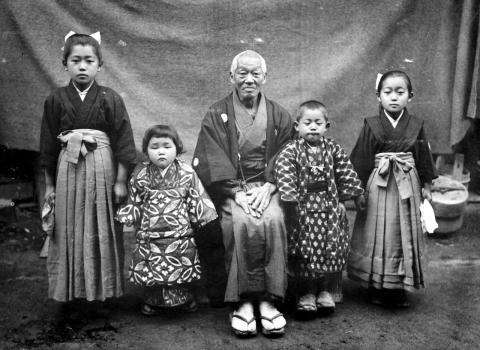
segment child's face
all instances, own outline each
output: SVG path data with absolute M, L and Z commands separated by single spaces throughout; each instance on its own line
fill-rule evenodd
M 173 162 L 177 155 L 177 150 L 173 140 L 167 137 L 152 137 L 149 141 L 147 149 L 147 154 L 151 162 L 155 165 L 162 169 L 164 169 Z
M 65 69 L 67 70 L 71 78 L 80 90 L 87 88 L 94 79 L 97 73 L 100 69 L 99 60 L 95 53 L 94 48 L 90 45 L 74 45 L 69 56 L 68 56 Z
M 319 143 L 328 128 L 324 110 L 316 108 L 317 109 L 305 109 L 303 110 L 301 119 L 295 124 L 295 128 L 298 133 L 299 137 L 300 137 L 313 144 Z
M 385 79 L 383 82 L 378 99 L 382 106 L 387 112 L 391 112 L 393 113 L 402 111 L 406 106 L 411 99 L 408 90 L 407 84 L 404 78 L 399 76 L 393 76 Z

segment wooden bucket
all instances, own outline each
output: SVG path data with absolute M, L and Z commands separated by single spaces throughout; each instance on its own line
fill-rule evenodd
M 446 176 L 441 175 L 433 181 L 432 190 L 432 206 L 434 210 L 436 219 L 439 226 L 436 232 L 445 233 L 454 232 L 461 228 L 463 222 L 463 218 L 467 203 L 468 197 L 468 192 L 465 186 L 460 182 L 452 179 Z

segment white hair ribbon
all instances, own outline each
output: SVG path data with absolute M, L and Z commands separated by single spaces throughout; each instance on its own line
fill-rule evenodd
M 92 34 L 90 34 L 91 37 L 95 39 L 98 43 L 100 46 L 101 42 L 101 36 L 99 31 L 96 32 Z
M 98 44 L 101 44 L 101 36 L 99 31 L 98 31 L 94 33 L 89 35 L 90 36 L 98 42 Z M 69 31 L 65 37 L 64 39 L 65 41 L 66 42 L 68 38 L 77 33 L 73 31 Z
M 379 83 L 383 75 L 384 74 L 378 73 L 377 74 L 375 85 L 375 91 L 378 91 Z
M 77 33 L 73 31 L 69 31 L 65 36 L 64 39 L 65 43 L 69 37 Z

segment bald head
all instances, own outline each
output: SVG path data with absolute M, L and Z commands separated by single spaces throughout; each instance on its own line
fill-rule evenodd
M 261 69 L 265 75 L 267 72 L 266 64 L 265 60 L 260 54 L 255 51 L 251 50 L 246 50 L 242 52 L 241 52 L 234 57 L 232 61 L 230 72 L 232 74 L 234 74 L 238 66 L 238 62 L 240 58 L 247 57 L 255 58 L 260 60 Z

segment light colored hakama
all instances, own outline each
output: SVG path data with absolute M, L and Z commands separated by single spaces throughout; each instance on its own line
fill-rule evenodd
M 367 211 L 358 214 L 355 222 L 348 265 L 348 274 L 350 278 L 360 281 L 366 287 L 370 286 L 379 289 L 403 289 L 410 290 L 419 288 L 424 286 L 421 258 L 421 252 L 423 241 L 419 209 L 421 192 L 420 182 L 412 153 L 378 153 L 375 158 L 375 167 L 370 176 L 367 185 Z
M 123 294 L 123 232 L 114 230 L 113 187 L 115 179 L 115 170 L 108 136 L 104 132 L 90 129 L 77 129 L 70 132 L 64 132 L 58 137 L 64 146 L 58 158 L 55 209 L 55 230 L 50 242 L 47 264 L 49 280 L 49 297 L 64 302 L 83 297 L 88 300 L 104 300 L 110 297 L 117 297 Z

